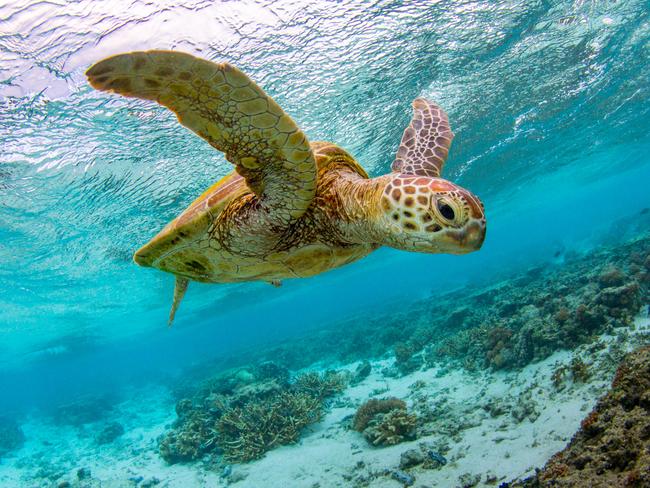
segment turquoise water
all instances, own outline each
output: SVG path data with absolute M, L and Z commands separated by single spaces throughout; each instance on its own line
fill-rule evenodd
M 385 309 L 407 312 L 410 302 L 435 294 L 491 282 L 531 266 L 550 266 L 560 251 L 577 253 L 636 237 L 647 230 L 642 211 L 650 206 L 650 22 L 647 2 L 568 1 L 546 2 L 483 1 L 211 2 L 43 2 L 10 0 L 0 10 L 0 409 L 13 417 L 71 401 L 80 394 L 118 392 L 130 386 L 163 382 L 190 366 L 264 348 L 352 316 L 362 319 Z M 479 194 L 486 207 L 489 231 L 482 251 L 465 256 L 419 255 L 384 248 L 352 265 L 313 278 L 287 281 L 278 289 L 259 283 L 191 286 L 172 329 L 165 328 L 173 287 L 173 276 L 135 266 L 130 256 L 208 186 L 232 170 L 222 155 L 180 126 L 172 114 L 153 104 L 97 93 L 86 84 L 84 72 L 91 64 L 111 54 L 150 48 L 179 50 L 238 66 L 275 98 L 313 140 L 330 140 L 349 150 L 373 177 L 388 172 L 410 114 L 410 101 L 421 95 L 435 100 L 448 112 L 455 138 L 443 176 Z M 625 234 L 612 229 L 614 222 L 640 223 Z

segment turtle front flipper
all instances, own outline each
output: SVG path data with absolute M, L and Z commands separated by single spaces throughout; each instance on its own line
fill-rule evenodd
M 226 155 L 256 194 L 267 211 L 263 212 L 276 224 L 286 224 L 302 215 L 309 206 L 315 194 L 317 173 L 315 160 L 306 137 L 293 120 L 259 87 L 238 69 L 226 63 L 218 64 L 183 53 L 168 51 L 149 51 L 121 54 L 108 58 L 93 65 L 86 73 L 91 85 L 98 90 L 111 91 L 125 96 L 153 100 L 175 112 L 180 122 Z
M 423 98 L 416 98 L 412 103 L 414 114 L 409 126 L 405 130 L 396 157 L 391 167 L 392 171 L 407 174 L 432 177 L 439 177 L 448 154 L 454 134 L 451 130 L 447 114 L 436 104 Z

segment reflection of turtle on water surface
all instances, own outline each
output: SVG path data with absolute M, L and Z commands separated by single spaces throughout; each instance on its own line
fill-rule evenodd
M 405 131 L 391 173 L 370 179 L 362 167 L 345 151 L 331 142 L 310 142 L 296 124 L 269 96 L 242 72 L 226 63 L 217 64 L 179 52 L 153 51 L 117 55 L 93 65 L 86 74 L 95 89 L 156 101 L 175 112 L 180 122 L 221 151 L 236 170 L 209 188 L 153 239 L 134 254 L 139 265 L 156 267 L 177 276 L 170 323 L 190 280 L 219 283 L 261 280 L 278 285 L 283 278 L 307 277 L 356 261 L 383 245 L 405 250 L 432 253 L 464 253 L 479 249 L 484 239 L 486 222 L 481 202 L 473 194 L 439 177 L 453 137 L 445 112 L 433 103 L 420 97 L 413 102 L 414 117 Z

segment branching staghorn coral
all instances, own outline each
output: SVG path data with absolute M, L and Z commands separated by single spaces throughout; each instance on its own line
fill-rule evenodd
M 322 414 L 322 405 L 319 399 L 306 393 L 292 392 L 283 392 L 277 396 L 267 400 L 249 403 L 242 407 L 236 407 L 226 412 L 217 422 L 218 442 L 224 453 L 224 458 L 230 462 L 244 462 L 260 458 L 267 451 L 279 445 L 294 443 L 298 440 L 301 430 L 308 425 L 318 421 Z
M 198 409 L 194 409 L 190 412 L 187 412 L 182 418 L 178 425 L 161 439 L 159 449 L 161 456 L 167 462 L 171 464 L 179 462 L 185 462 L 194 460 L 199 458 L 216 447 L 216 442 L 215 417 L 208 412 L 203 412 Z
M 303 374 L 296 377 L 293 387 L 297 390 L 308 394 L 317 398 L 322 399 L 339 393 L 344 390 L 348 382 L 348 378 L 341 373 L 330 371 L 326 371 L 323 375 L 313 372 Z
M 347 376 L 329 371 L 323 374 L 309 373 L 297 376 L 293 383 L 281 383 L 274 377 L 265 376 L 262 381 L 241 383 L 228 394 L 224 388 L 203 388 L 195 401 L 184 399 L 177 403 L 178 419 L 173 429 L 160 440 L 160 455 L 169 463 L 193 461 L 211 453 L 222 451 L 225 459 L 230 462 L 244 462 L 260 458 L 269 450 L 277 446 L 297 442 L 302 428 L 321 419 L 325 399 L 343 390 L 347 382 Z

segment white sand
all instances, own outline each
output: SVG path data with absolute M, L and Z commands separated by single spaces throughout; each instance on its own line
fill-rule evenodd
M 612 344 L 620 350 L 630 350 L 643 341 L 647 342 L 650 319 L 638 319 L 634 332 L 601 337 L 602 349 L 584 346 L 572 352 L 563 351 L 518 372 L 472 373 L 451 369 L 447 372 L 436 367 L 397 378 L 385 378 L 380 370 L 392 364 L 391 360 L 375 361 L 371 375 L 359 385 L 349 388 L 337 399 L 322 421 L 306 430 L 299 444 L 275 449 L 260 460 L 244 465 L 233 465 L 230 485 L 239 488 L 324 488 L 346 486 L 397 487 L 404 486 L 384 472 L 399 469 L 400 455 L 424 442 L 436 450 L 445 445 L 450 449 L 444 454 L 449 462 L 439 469 L 411 468 L 408 472 L 416 478 L 415 487 L 461 487 L 461 475 L 481 478 L 475 486 L 492 486 L 531 473 L 566 445 L 584 417 L 608 387 L 616 364 L 609 351 Z M 51 465 L 58 469 L 66 480 L 76 483 L 76 470 L 81 467 L 90 468 L 97 487 L 110 488 L 137 486 L 129 477 L 159 478 L 159 487 L 181 488 L 229 486 L 229 482 L 198 464 L 167 466 L 157 454 L 157 439 L 174 419 L 173 402 L 166 392 L 157 389 L 134 392 L 130 400 L 122 404 L 115 419 L 124 425 L 127 432 L 111 445 L 95 446 L 91 429 L 64 428 L 33 419 L 23 426 L 28 440 L 23 448 L 0 463 L 0 487 L 57 486 L 50 483 L 26 482 L 21 476 L 33 476 L 39 467 Z M 370 447 L 361 434 L 349 429 L 347 418 L 378 389 L 382 391 L 376 398 L 394 396 L 406 400 L 410 410 L 416 401 L 435 414 L 427 425 L 432 432 L 414 441 L 381 448 Z M 592 376 L 586 384 L 567 379 L 560 391 L 552 384 L 551 376 L 559 363 L 567 364 L 577 354 L 591 364 Z M 502 402 L 501 414 L 492 416 L 488 410 L 496 402 Z M 523 420 L 516 420 L 513 411 L 529 413 Z M 411 388 L 415 382 L 425 382 L 419 389 Z M 345 367 L 354 371 L 356 363 Z M 489 472 L 492 484 L 485 482 Z

